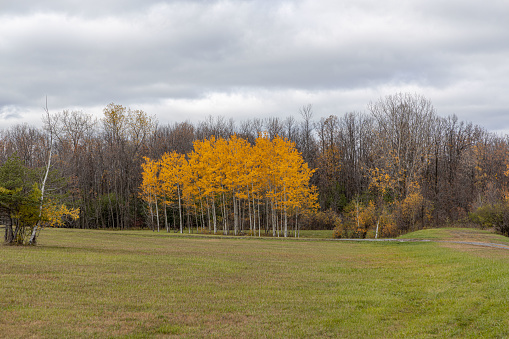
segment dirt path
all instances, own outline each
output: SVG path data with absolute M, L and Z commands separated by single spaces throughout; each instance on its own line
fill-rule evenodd
M 470 245 L 497 248 L 509 250 L 509 246 L 507 245 L 500 244 L 496 243 L 480 242 L 461 241 L 443 240 L 438 240 L 435 242 L 448 243 L 459 244 Z
M 500 244 L 498 243 L 486 242 L 468 241 L 448 240 L 444 240 L 414 239 L 394 239 L 394 240 L 402 242 L 429 242 L 446 243 L 457 244 L 470 245 L 488 247 L 505 249 L 509 250 L 509 245 Z
M 441 234 L 439 239 L 434 239 L 431 238 L 427 239 L 351 239 L 335 239 L 333 240 L 354 241 L 375 241 L 382 242 L 386 241 L 393 242 L 431 242 L 449 244 L 468 245 L 495 248 L 509 250 L 509 243 L 501 243 L 499 236 L 491 232 L 485 232 L 474 229 L 463 229 L 459 228 L 457 229 L 440 229 Z

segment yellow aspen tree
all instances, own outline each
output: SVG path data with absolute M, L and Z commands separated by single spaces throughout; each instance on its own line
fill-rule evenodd
M 288 237 L 288 216 L 290 211 L 306 210 L 308 209 L 312 210 L 316 209 L 317 201 L 316 188 L 309 187 L 309 182 L 314 171 L 309 169 L 308 165 L 304 161 L 301 155 L 295 148 L 295 144 L 285 139 L 279 138 L 275 138 L 273 141 L 275 145 L 276 152 L 278 153 L 281 160 L 279 163 L 278 176 L 280 195 L 282 214 L 284 218 L 284 236 Z
M 274 169 L 275 173 L 275 184 L 277 197 L 277 201 L 279 201 L 279 211 L 281 216 L 280 220 L 281 224 L 280 226 L 278 222 L 278 230 L 282 230 L 285 237 L 287 237 L 287 186 L 289 186 L 289 181 L 293 177 L 292 168 L 293 164 L 289 148 L 291 147 L 287 141 L 278 136 L 272 140 L 277 161 Z M 283 223 L 284 225 L 284 232 L 283 229 Z
M 201 155 L 201 161 L 203 164 L 203 170 L 200 187 L 203 191 L 202 194 L 206 197 L 208 209 L 210 204 L 209 223 L 212 217 L 213 231 L 215 235 L 217 232 L 217 226 L 216 197 L 220 189 L 220 185 L 215 171 L 218 170 L 218 159 L 215 153 L 215 146 L 216 140 L 213 135 L 209 140 L 197 141 L 195 144 L 195 151 Z
M 214 174 L 212 178 L 213 184 L 215 187 L 215 192 L 217 196 L 220 203 L 221 219 L 223 226 L 223 234 L 228 234 L 228 216 L 226 196 L 226 188 L 225 184 L 227 179 L 226 176 L 226 170 L 227 156 L 226 158 L 227 150 L 227 142 L 224 138 L 219 138 L 215 140 L 213 152 L 213 167 Z
M 201 191 L 201 195 L 207 199 L 207 205 L 210 205 L 210 212 L 212 219 L 214 234 L 217 234 L 217 217 L 216 202 L 219 202 L 221 208 L 220 208 L 223 219 L 225 222 L 225 206 L 221 203 L 221 199 L 224 203 L 224 162 L 225 140 L 223 139 L 216 140 L 216 139 L 213 135 L 209 140 L 197 141 L 194 144 L 195 151 L 202 165 L 201 176 L 199 180 L 199 187 Z M 223 231 L 226 232 L 226 227 L 223 222 Z
M 203 214 L 204 214 L 203 202 L 205 199 L 205 204 L 207 209 L 208 227 L 210 232 L 211 221 L 210 223 L 210 213 L 208 203 L 210 192 L 210 173 L 207 169 L 210 163 L 210 140 L 194 141 L 194 151 L 188 154 L 189 159 L 188 161 L 195 174 L 194 184 L 195 186 L 196 202 L 200 207 L 200 218 L 203 230 L 205 222 Z
M 224 146 L 221 152 L 222 162 L 222 171 L 224 175 L 222 183 L 224 187 L 225 202 L 225 206 L 229 206 L 225 211 L 225 215 L 229 216 L 230 212 L 229 204 L 229 200 L 231 200 L 233 212 L 233 218 L 234 234 L 237 235 L 237 219 L 234 188 L 235 188 L 235 182 L 236 162 L 232 153 L 232 149 L 233 145 L 228 141 L 230 140 L 225 140 Z M 227 229 L 229 232 L 229 225 L 227 221 Z
M 261 206 L 263 205 L 264 195 L 266 165 L 267 160 L 260 144 L 265 144 L 267 140 L 266 139 L 262 140 L 260 134 L 259 139 L 256 139 L 256 145 L 251 148 L 250 155 L 248 162 L 250 191 L 252 199 L 253 213 L 253 229 L 256 234 L 256 226 L 258 220 L 258 235 L 260 238 L 262 225 L 261 226 L 262 215 L 261 217 L 262 210 Z
M 244 146 L 242 155 L 243 161 L 243 171 L 244 175 L 243 180 L 243 191 L 240 196 L 247 202 L 248 215 L 249 221 L 250 232 L 253 236 L 256 232 L 256 209 L 255 205 L 256 193 L 254 182 L 256 181 L 257 171 L 258 170 L 257 163 L 256 155 L 252 146 L 248 143 Z
M 244 193 L 244 189 L 247 185 L 247 176 L 245 164 L 246 160 L 245 158 L 249 145 L 247 141 L 234 135 L 228 140 L 228 149 L 226 167 L 226 185 L 229 190 L 231 195 L 234 214 L 234 233 L 236 236 L 239 232 L 240 224 L 240 204 L 241 198 L 245 198 Z
M 194 207 L 194 199 L 196 192 L 196 190 L 194 186 L 195 182 L 195 171 L 194 173 L 196 162 L 190 163 L 188 159 L 187 166 L 184 167 L 182 173 L 183 184 L 182 187 L 182 195 L 186 213 L 187 217 L 187 221 L 188 233 L 191 233 L 191 224 L 190 215 Z M 193 153 L 192 151 L 189 155 Z
M 261 134 L 256 140 L 255 148 L 256 147 L 260 162 L 259 173 L 259 182 L 262 192 L 262 197 L 265 203 L 265 208 L 266 230 L 267 231 L 269 227 L 269 219 L 271 219 L 272 232 L 273 236 L 276 236 L 275 219 L 275 209 L 274 199 L 275 194 L 274 187 L 274 172 L 275 163 L 277 160 L 274 153 L 274 147 L 267 134 Z M 271 212 L 269 217 L 269 204 Z
M 177 200 L 179 215 L 180 233 L 183 233 L 182 199 L 182 189 L 184 182 L 184 177 L 183 173 L 187 162 L 184 156 L 175 152 L 170 153 L 165 153 L 162 157 L 160 162 L 161 166 L 160 180 L 166 201 L 167 204 L 174 198 Z

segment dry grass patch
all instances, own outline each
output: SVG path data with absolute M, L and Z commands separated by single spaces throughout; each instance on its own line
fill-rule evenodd
M 502 248 L 485 246 L 468 244 L 462 243 L 453 243 L 443 242 L 439 244 L 440 246 L 468 253 L 484 258 L 509 258 L 509 250 Z M 480 242 L 473 240 L 466 240 L 469 242 Z

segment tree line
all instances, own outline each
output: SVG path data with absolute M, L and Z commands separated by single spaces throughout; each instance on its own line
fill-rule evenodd
M 442 117 L 437 114 L 430 100 L 418 94 L 396 93 L 369 103 L 366 112 L 354 112 L 314 120 L 312 105 L 302 106 L 298 118 L 254 118 L 239 122 L 219 116 L 195 123 L 187 121 L 160 126 L 155 117 L 144 112 L 113 104 L 107 106 L 101 119 L 80 111 L 62 111 L 47 117 L 41 130 L 24 123 L 0 131 L 0 163 L 4 164 L 15 154 L 27 168 L 46 168 L 49 149 L 53 152 L 48 192 L 59 195 L 62 203 L 81 212 L 79 219 L 65 221 L 66 227 L 125 229 L 147 227 L 166 227 L 180 230 L 181 221 L 189 227 L 213 228 L 215 215 L 222 231 L 229 230 L 254 230 L 254 210 L 266 212 L 256 221 L 257 229 L 267 230 L 267 219 L 271 227 L 273 213 L 278 217 L 273 229 L 284 231 L 284 215 L 279 208 L 285 204 L 280 191 L 274 201 L 279 207 L 272 210 L 269 195 L 259 187 L 248 189 L 244 172 L 221 184 L 207 182 L 205 169 L 196 170 L 215 156 L 232 168 L 246 165 L 236 164 L 235 157 L 248 161 L 247 155 L 232 155 L 229 144 L 241 143 L 251 157 L 260 142 L 274 143 L 280 142 L 300 156 L 310 172 L 309 184 L 316 187 L 318 211 L 301 216 L 299 223 L 302 228 L 334 228 L 338 237 L 389 236 L 426 226 L 478 219 L 472 217 L 479 209 L 504 202 L 508 191 L 508 137 L 491 133 L 480 126 L 460 121 L 454 116 Z M 173 184 L 182 195 L 180 212 L 174 190 L 149 192 L 144 182 L 144 166 L 162 166 L 163 157 L 174 157 L 193 165 L 192 184 L 186 188 Z M 225 147 L 226 159 L 204 150 Z M 263 157 L 252 161 L 261 169 Z M 216 175 L 226 180 L 226 173 Z M 280 165 L 279 159 L 269 165 Z

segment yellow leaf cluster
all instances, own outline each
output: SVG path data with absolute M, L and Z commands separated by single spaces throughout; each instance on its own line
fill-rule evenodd
M 44 207 L 42 211 L 43 212 L 42 216 L 43 220 L 47 226 L 54 227 L 62 226 L 64 223 L 64 217 L 67 217 L 73 220 L 77 220 L 79 218 L 80 210 L 79 208 L 68 208 L 66 205 L 62 204 L 47 203 Z

